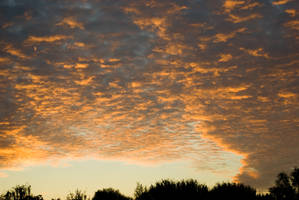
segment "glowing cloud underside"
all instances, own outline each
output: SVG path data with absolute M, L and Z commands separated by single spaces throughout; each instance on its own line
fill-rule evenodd
M 0 64 L 0 168 L 6 169 L 37 164 L 51 160 L 56 161 L 67 157 L 75 159 L 90 157 L 100 159 L 112 159 L 149 164 L 185 159 L 193 160 L 196 167 L 213 171 L 230 170 L 229 155 L 232 153 L 243 156 L 242 167 L 234 179 L 263 188 L 268 187 L 276 173 L 298 164 L 299 142 L 298 129 L 299 123 L 298 74 L 298 20 L 294 1 L 218 1 L 119 1 L 115 2 L 105 1 L 28 1 L 24 2 L 15 0 L 0 3 Z

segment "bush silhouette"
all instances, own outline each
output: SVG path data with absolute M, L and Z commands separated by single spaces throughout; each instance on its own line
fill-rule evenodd
M 2 194 L 0 199 L 5 200 L 43 200 L 43 197 L 40 195 L 35 196 L 32 194 L 31 193 L 31 186 L 29 185 L 18 185 L 12 189 L 8 191 L 3 195 Z
M 112 188 L 107 188 L 105 189 L 99 190 L 95 192 L 94 197 L 93 196 L 92 200 L 131 200 L 131 198 L 125 196 L 120 193 L 119 190 L 116 190 Z
M 241 200 L 239 199 L 246 200 L 255 200 L 256 198 L 256 190 L 253 188 L 252 187 L 237 183 L 221 183 L 223 184 L 218 184 L 215 186 L 213 188 L 210 192 L 209 197 L 209 199 L 216 200 L 224 199 L 235 200 Z
M 179 199 L 202 200 L 207 199 L 208 192 L 208 188 L 204 185 L 198 184 L 196 180 L 192 180 L 182 181 L 176 183 L 172 181 L 168 180 L 163 180 L 159 182 L 158 181 L 155 185 L 151 185 L 149 189 L 147 191 L 146 187 L 142 194 L 139 194 L 136 198 L 136 200 L 150 200 Z M 135 193 L 136 195 L 136 190 Z
M 84 193 L 86 192 L 83 192 L 77 189 L 75 192 L 76 193 L 69 193 L 66 198 L 66 200 L 88 200 L 90 199 L 86 197 L 88 196 Z

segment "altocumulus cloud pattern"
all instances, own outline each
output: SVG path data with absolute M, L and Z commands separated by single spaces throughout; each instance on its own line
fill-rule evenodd
M 188 0 L 184 1 L 170 0 L 131 1 L 127 0 L 114 1 L 102 0 L 81 1 L 77 0 L 1 0 L 0 5 L 0 151 L 0 169 L 12 169 L 66 158 L 79 159 L 89 157 L 100 159 L 121 159 L 125 161 L 150 164 L 182 159 L 192 160 L 195 168 L 216 171 L 220 169 L 229 172 L 232 154 L 242 156 L 242 166 L 234 179 L 261 188 L 269 187 L 278 172 L 298 164 L 299 142 L 298 130 L 299 120 L 298 88 L 299 84 L 298 54 L 298 3 L 294 0 L 245 0 Z

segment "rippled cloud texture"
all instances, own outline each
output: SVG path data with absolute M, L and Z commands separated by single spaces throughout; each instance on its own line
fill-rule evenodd
M 277 173 L 299 164 L 299 108 L 298 93 L 299 89 L 298 46 L 298 3 L 294 0 L 227 1 L 210 0 L 162 1 L 154 0 L 148 1 L 62 0 L 1 0 L 0 5 L 0 142 L 0 169 L 12 169 L 67 158 L 78 159 L 88 157 L 99 159 L 114 159 L 147 164 L 159 163 L 182 159 L 193 160 L 195 168 L 216 171 L 230 171 L 232 153 L 243 157 L 242 166 L 233 179 L 262 188 L 269 187 Z

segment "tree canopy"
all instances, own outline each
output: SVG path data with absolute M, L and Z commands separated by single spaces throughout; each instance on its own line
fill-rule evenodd
M 299 200 L 299 168 L 295 167 L 289 176 L 287 173 L 283 172 L 279 173 L 275 182 L 275 184 L 273 187 L 269 188 L 269 190 L 271 197 L 275 200 Z
M 116 190 L 112 188 L 107 188 L 105 189 L 99 190 L 95 192 L 94 197 L 93 196 L 92 200 L 131 200 L 131 198 L 125 196 L 118 191 L 120 190 Z
M 31 192 L 31 186 L 29 185 L 17 185 L 17 186 L 8 191 L 4 194 L 0 196 L 0 199 L 3 200 L 43 200 L 43 197 L 40 195 L 34 196 Z

